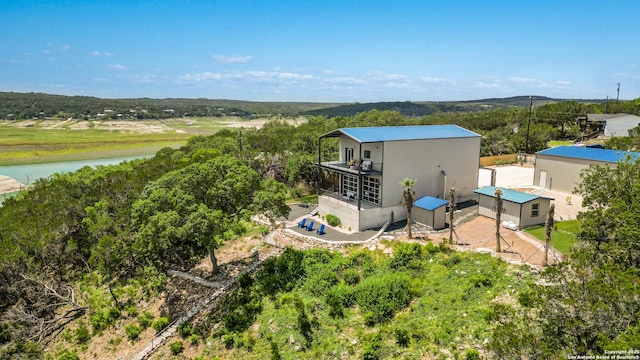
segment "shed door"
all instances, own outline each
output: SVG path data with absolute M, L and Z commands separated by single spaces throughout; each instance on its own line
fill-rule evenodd
M 539 182 L 538 186 L 542 188 L 546 188 L 546 185 L 547 171 L 543 170 L 540 170 L 539 175 Z

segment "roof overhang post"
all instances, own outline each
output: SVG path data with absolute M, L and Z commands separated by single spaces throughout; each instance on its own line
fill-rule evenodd
M 361 210 L 362 189 L 362 185 L 363 181 L 362 182 L 362 177 L 359 170 L 358 181 L 357 202 L 358 211 L 359 210 Z

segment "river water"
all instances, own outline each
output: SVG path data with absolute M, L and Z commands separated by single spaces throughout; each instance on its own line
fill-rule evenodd
M 104 165 L 114 165 L 125 161 L 154 156 L 150 155 L 148 156 L 138 156 L 88 160 L 61 162 L 37 164 L 20 165 L 4 166 L 0 166 L 0 175 L 4 175 L 12 178 L 21 183 L 29 185 L 36 179 L 48 177 L 56 173 L 72 172 L 80 169 L 85 166 L 89 166 L 94 167 Z
M 85 166 L 96 167 L 96 166 L 113 165 L 118 164 L 125 161 L 151 157 L 154 155 L 141 156 L 123 157 L 113 158 L 75 161 L 22 165 L 0 166 L 0 175 L 11 177 L 21 183 L 28 185 L 32 184 L 36 179 L 48 177 L 56 173 L 72 172 L 80 169 Z M 5 197 L 13 196 L 17 193 L 10 193 L 6 194 L 0 194 L 0 207 Z

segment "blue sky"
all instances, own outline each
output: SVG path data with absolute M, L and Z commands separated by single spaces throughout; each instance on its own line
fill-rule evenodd
M 523 95 L 537 95 L 569 99 L 616 98 L 616 84 L 620 82 L 620 100 L 640 98 L 640 0 L 604 1 L 518 1 L 352 1 L 348 0 L 302 1 L 34 1 L 0 0 L 0 91 L 31 92 L 116 98 L 150 97 L 163 98 L 173 97 L 273 101 L 353 102 L 466 100 Z

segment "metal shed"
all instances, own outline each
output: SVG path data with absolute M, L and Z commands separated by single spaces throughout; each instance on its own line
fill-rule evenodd
M 496 219 L 496 189 L 502 190 L 501 198 L 503 201 L 501 220 L 514 223 L 518 228 L 522 228 L 534 225 L 544 224 L 546 214 L 550 206 L 551 198 L 541 196 L 522 192 L 511 189 L 491 186 L 487 186 L 473 191 L 478 194 L 478 214 Z
M 439 198 L 429 196 L 425 196 L 418 199 L 414 202 L 413 214 L 414 214 L 413 218 L 416 222 L 424 224 L 435 230 L 439 230 L 446 227 L 446 207 L 449 202 Z
M 571 193 L 581 181 L 580 172 L 593 164 L 604 166 L 616 166 L 619 161 L 624 161 L 628 156 L 635 160 L 640 158 L 640 153 L 623 151 L 573 146 L 557 146 L 559 147 L 550 148 L 536 153 L 536 159 L 533 184 L 542 188 L 552 190 Z

